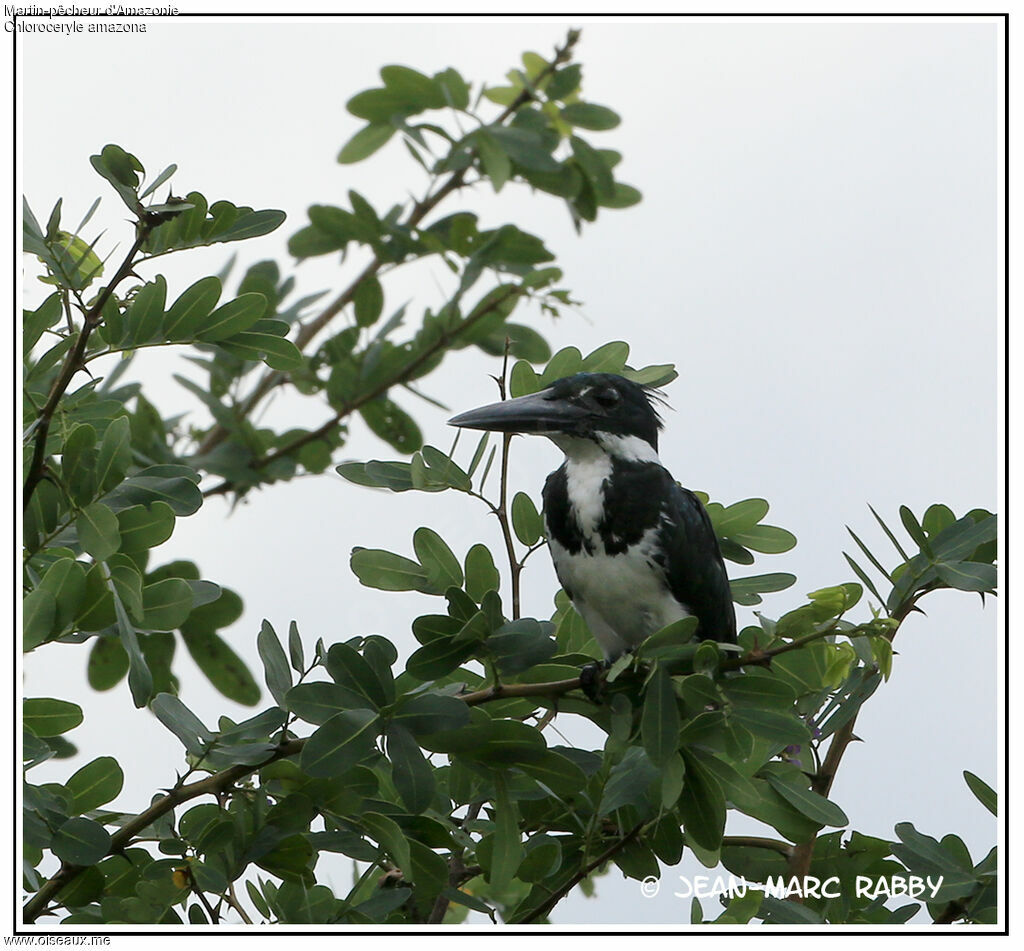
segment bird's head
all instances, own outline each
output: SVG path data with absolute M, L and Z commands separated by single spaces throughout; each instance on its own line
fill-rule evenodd
M 652 402 L 656 397 L 652 389 L 615 374 L 601 373 L 580 373 L 558 380 L 536 393 L 487 405 L 458 415 L 448 421 L 450 425 L 471 429 L 546 435 L 568 453 L 570 445 L 577 440 L 594 441 L 607 451 L 639 457 L 656 456 L 658 435 L 662 424 Z

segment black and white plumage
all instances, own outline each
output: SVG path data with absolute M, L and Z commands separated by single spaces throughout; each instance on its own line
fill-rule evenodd
M 565 462 L 547 478 L 543 491 L 544 515 L 549 547 L 559 581 L 609 659 L 635 647 L 655 631 L 684 616 L 698 617 L 698 637 L 735 643 L 736 626 L 728 579 L 710 519 L 697 496 L 678 485 L 661 463 L 657 451 L 661 421 L 652 404 L 652 390 L 615 374 L 582 373 L 559 380 L 537 393 L 475 409 L 449 420 L 456 427 L 546 435 L 565 453 Z

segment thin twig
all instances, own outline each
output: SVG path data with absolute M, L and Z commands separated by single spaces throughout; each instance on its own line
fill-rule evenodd
M 134 260 L 156 222 L 146 217 L 138 222 L 136 239 L 111 280 L 100 293 L 91 307 L 84 313 L 82 328 L 77 337 L 51 387 L 47 400 L 37 418 L 33 455 L 25 481 L 23 495 L 23 508 L 27 509 L 35 490 L 45 475 L 46 447 L 50 425 L 62 398 L 73 378 L 83 364 L 83 359 L 90 334 L 101 322 L 103 309 L 109 301 L 119 283 L 133 273 Z
M 452 332 L 441 334 L 438 339 L 394 375 L 383 381 L 371 390 L 344 404 L 326 423 L 261 457 L 250 461 L 249 468 L 259 470 L 279 459 L 290 455 L 303 446 L 327 435 L 345 418 L 360 408 L 385 394 L 390 388 L 401 383 L 403 379 L 412 373 L 439 351 L 445 348 L 484 317 L 491 313 L 503 303 L 524 290 L 520 286 L 509 284 L 506 293 L 497 295 L 476 313 L 472 314 Z M 230 492 L 235 484 L 232 480 L 226 480 L 203 493 L 205 498 Z
M 820 795 L 827 797 L 831 789 L 840 764 L 845 753 L 855 736 L 854 731 L 859 711 L 834 733 L 825 757 L 820 767 L 811 778 L 812 789 Z M 788 863 L 788 874 L 797 877 L 801 880 L 808 874 L 812 862 L 817 835 L 805 842 L 800 843 L 794 847 Z M 912 612 L 921 593 L 919 593 L 903 604 L 893 613 L 892 618 L 896 623 L 896 627 L 885 636 L 891 642 L 905 619 Z M 795 901 L 802 903 L 802 897 L 794 896 Z
M 301 327 L 294 342 L 301 351 L 353 300 L 360 285 L 366 280 L 376 275 L 386 262 L 375 255 L 357 277 L 316 317 Z M 414 204 L 401 227 L 413 229 L 453 192 L 465 185 L 468 166 L 454 172 L 439 189 Z M 270 391 L 287 379 L 286 375 L 277 371 L 267 371 L 240 409 L 241 417 L 247 417 Z M 555 50 L 555 57 L 534 80 L 535 85 L 551 75 L 561 65 L 571 59 L 572 50 L 579 37 L 578 31 L 570 31 L 564 44 Z M 217 423 L 211 429 L 197 449 L 197 455 L 204 455 L 227 439 L 231 432 Z M 493 124 L 501 125 L 535 97 L 525 88 L 501 113 Z
M 645 823 L 639 823 L 622 837 L 611 845 L 595 859 L 586 865 L 567 882 L 552 892 L 548 899 L 522 919 L 513 923 L 520 924 L 530 923 L 544 916 L 567 894 L 580 882 L 586 878 L 596 869 L 603 865 L 637 837 L 644 827 Z
M 264 761 L 255 765 L 241 764 L 229 767 L 204 779 L 185 785 L 176 787 L 153 803 L 150 807 L 126 823 L 112 836 L 107 855 L 120 853 L 134 842 L 137 835 L 178 805 L 204 795 L 217 795 L 230 789 L 240 780 L 275 761 L 300 754 L 308 738 L 297 738 L 283 743 Z M 556 696 L 580 687 L 579 677 L 574 679 L 538 684 L 502 685 L 496 690 L 491 688 L 459 697 L 470 707 L 508 697 L 543 696 Z M 53 877 L 46 881 L 24 907 L 23 914 L 25 923 L 32 923 L 43 913 L 52 897 L 85 870 L 85 866 L 63 864 Z
M 252 925 L 253 922 L 238 899 L 234 889 L 234 882 L 229 882 L 226 897 L 227 904 L 235 910 L 246 924 Z

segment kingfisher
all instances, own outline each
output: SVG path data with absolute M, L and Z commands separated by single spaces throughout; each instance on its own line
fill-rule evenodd
M 448 423 L 461 428 L 547 436 L 566 456 L 561 466 L 547 477 L 543 490 L 543 511 L 549 549 L 559 582 L 593 634 L 608 662 L 640 645 L 652 633 L 688 615 L 698 619 L 697 638 L 735 643 L 736 623 L 728 578 L 710 518 L 697 496 L 677 483 L 658 457 L 658 439 L 663 423 L 655 407 L 656 390 L 611 373 L 579 373 L 558 380 L 536 393 L 487 405 L 453 417 Z

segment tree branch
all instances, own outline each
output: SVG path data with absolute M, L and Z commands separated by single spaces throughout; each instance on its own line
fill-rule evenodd
M 827 797 L 830 791 L 843 756 L 854 737 L 854 730 L 859 710 L 833 736 L 826 755 L 819 768 L 811 778 L 812 789 L 821 795 Z M 788 874 L 802 879 L 807 876 L 812 862 L 817 835 L 809 840 L 794 847 L 788 863 Z M 891 643 L 905 619 L 912 611 L 921 593 L 919 593 L 897 608 L 891 616 L 896 623 L 896 627 L 886 635 Z M 802 904 L 803 896 L 795 896 L 794 900 Z
M 313 319 L 301 327 L 294 342 L 301 351 L 354 299 L 355 294 L 362 282 L 376 275 L 386 262 L 376 254 L 356 278 L 322 311 Z M 452 193 L 463 186 L 469 166 L 455 171 L 437 191 L 416 202 L 401 226 L 410 229 L 419 225 L 421 221 Z M 268 393 L 287 379 L 286 374 L 276 371 L 268 371 L 262 378 L 240 409 L 244 419 Z M 579 31 L 570 30 L 563 46 L 556 48 L 554 60 L 533 80 L 534 86 L 547 78 L 561 65 L 571 59 L 572 51 L 579 37 Z M 214 424 L 198 448 L 196 454 L 203 455 L 222 443 L 231 433 L 220 424 Z M 530 90 L 524 89 L 500 114 L 493 124 L 502 124 L 535 97 Z M 228 490 L 219 486 L 214 494 Z
M 639 823 L 622 837 L 611 845 L 595 859 L 586 865 L 564 884 L 551 893 L 548 899 L 522 919 L 513 923 L 520 924 L 527 924 L 545 916 L 556 904 L 578 884 L 595 870 L 604 864 L 638 836 L 644 827 L 645 823 Z
M 103 309 L 109 301 L 118 284 L 132 273 L 135 257 L 143 245 L 151 230 L 158 221 L 145 215 L 137 224 L 136 239 L 111 280 L 102 290 L 91 307 L 84 313 L 83 324 L 73 347 L 66 356 L 63 364 L 52 385 L 45 404 L 38 414 L 33 455 L 25 481 L 23 492 L 23 509 L 27 509 L 36 488 L 45 475 L 46 446 L 50 424 L 62 398 L 75 375 L 82 366 L 88 340 L 93 329 L 101 323 Z
M 291 454 L 303 446 L 327 435 L 346 417 L 368 403 L 382 396 L 392 387 L 399 384 L 439 351 L 447 347 L 463 333 L 512 297 L 522 292 L 523 288 L 519 285 L 510 284 L 506 293 L 498 295 L 476 313 L 472 314 L 451 333 L 446 332 L 393 376 L 382 382 L 368 392 L 345 404 L 324 424 L 280 447 L 260 458 L 251 460 L 249 467 L 255 470 L 261 469 L 275 461 Z M 227 480 L 203 493 L 207 497 L 224 494 L 232 490 L 235 484 L 232 480 Z
M 201 780 L 174 788 L 128 822 L 112 836 L 107 855 L 117 854 L 130 846 L 141 832 L 178 805 L 204 795 L 217 795 L 228 790 L 240 780 L 275 761 L 300 754 L 308 738 L 296 738 L 283 743 L 263 762 L 255 765 L 243 764 L 228 767 Z M 509 697 L 556 696 L 580 687 L 579 678 L 538 684 L 505 685 L 459 696 L 469 707 Z M 63 888 L 85 870 L 86 866 L 63 864 L 56 874 L 43 884 L 31 899 L 24 905 L 23 916 L 25 923 L 32 923 L 43 913 L 51 899 Z

